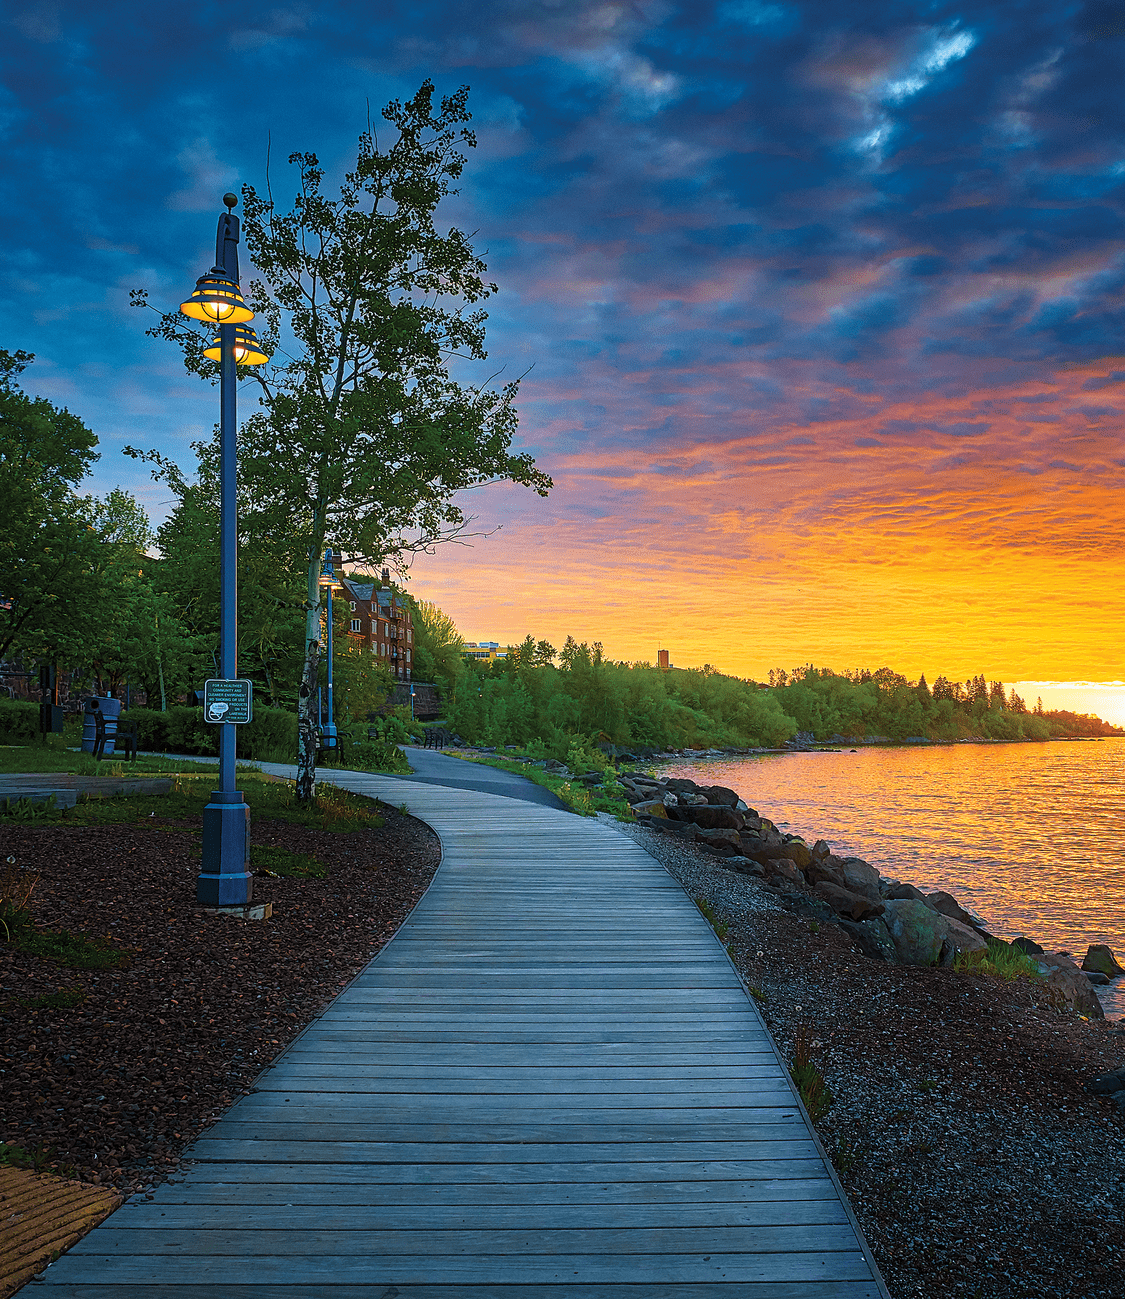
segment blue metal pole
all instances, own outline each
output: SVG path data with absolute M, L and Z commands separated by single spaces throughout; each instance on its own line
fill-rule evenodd
M 224 722 L 218 725 L 220 782 L 203 814 L 202 870 L 197 880 L 197 901 L 211 906 L 242 906 L 252 901 L 253 877 L 249 869 L 249 809 L 236 786 L 236 725 Z M 236 486 L 237 446 L 235 326 L 220 324 L 221 349 L 220 548 L 220 676 L 229 680 L 237 679 L 237 509 Z

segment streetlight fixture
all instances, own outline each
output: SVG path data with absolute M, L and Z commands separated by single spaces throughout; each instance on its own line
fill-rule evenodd
M 179 311 L 193 319 L 218 325 L 218 334 L 204 354 L 220 362 L 221 410 L 220 437 L 220 642 L 219 675 L 204 711 L 205 719 L 218 725 L 220 782 L 203 811 L 202 868 L 197 880 L 197 900 L 207 906 L 242 907 L 252 902 L 253 878 L 249 868 L 249 808 L 236 785 L 236 720 L 250 720 L 250 683 L 237 680 L 237 596 L 236 411 L 237 365 L 260 364 L 268 360 L 253 329 L 246 324 L 255 317 L 240 292 L 238 262 L 239 220 L 232 212 L 239 199 L 229 192 L 222 197 L 227 211 L 218 218 L 215 263 L 211 271 L 200 277 L 190 298 L 181 304 Z

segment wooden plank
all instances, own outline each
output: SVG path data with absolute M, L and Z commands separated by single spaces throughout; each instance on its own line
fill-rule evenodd
M 304 1233 L 311 1252 L 315 1252 L 311 1232 L 327 1229 L 342 1232 L 406 1232 L 444 1230 L 461 1232 L 610 1230 L 635 1232 L 660 1230 L 687 1231 L 701 1227 L 737 1229 L 818 1225 L 847 1226 L 847 1216 L 837 1198 L 809 1200 L 709 1201 L 690 1204 L 667 1202 L 628 1205 L 595 1203 L 436 1206 L 432 1204 L 351 1205 L 312 1203 L 296 1206 L 288 1202 L 282 1226 L 276 1207 L 240 1205 L 237 1230 Z M 186 1229 L 229 1232 L 233 1224 L 228 1205 L 131 1203 L 114 1217 L 118 1231 Z
M 442 1285 L 399 1283 L 392 1298 L 388 1291 L 373 1295 L 370 1284 L 331 1283 L 330 1291 L 322 1280 L 310 1286 L 242 1283 L 218 1284 L 210 1282 L 205 1299 L 324 1299 L 329 1293 L 333 1299 L 525 1299 L 606 1299 L 605 1285 L 537 1283 L 531 1286 L 502 1283 Z M 873 1281 L 814 1281 L 802 1282 L 772 1280 L 764 1283 L 742 1282 L 737 1290 L 737 1299 L 885 1299 L 885 1295 Z M 111 1286 L 55 1284 L 51 1299 L 164 1299 L 199 1299 L 199 1290 L 193 1283 L 178 1285 L 140 1281 L 136 1283 L 120 1282 Z M 724 1281 L 676 1283 L 658 1282 L 639 1287 L 623 1282 L 619 1294 L 637 1299 L 732 1299 L 730 1286 Z
M 339 1159 L 336 1147 L 299 1146 L 298 1158 L 287 1160 L 277 1146 L 259 1150 L 260 1159 L 243 1158 L 225 1142 L 213 1152 L 199 1151 L 203 1138 L 191 1152 L 199 1162 L 191 1171 L 191 1186 L 219 1184 L 254 1188 L 247 1195 L 276 1184 L 295 1191 L 296 1185 L 328 1185 L 393 1188 L 414 1185 L 508 1186 L 514 1189 L 541 1184 L 582 1187 L 633 1184 L 660 1185 L 686 1178 L 705 1186 L 731 1182 L 768 1185 L 828 1179 L 820 1154 L 800 1159 L 729 1157 L 729 1143 L 723 1143 L 727 1158 L 691 1159 L 678 1147 L 681 1158 L 644 1158 L 644 1147 L 608 1148 L 599 1160 L 582 1153 L 571 1159 L 513 1162 L 502 1158 L 482 1163 L 465 1156 L 455 1162 L 443 1157 L 428 1162 L 415 1158 L 390 1162 L 368 1154 L 359 1145 L 348 1148 L 351 1159 Z
M 718 1088 L 737 1087 L 740 1082 L 781 1076 L 773 1056 L 762 1051 L 744 1064 L 692 1066 L 677 1063 L 662 1065 L 654 1062 L 629 1068 L 610 1065 L 559 1065 L 525 1064 L 518 1066 L 474 1065 L 428 1065 L 406 1062 L 377 1066 L 366 1061 L 350 1062 L 340 1058 L 324 1061 L 286 1058 L 283 1063 L 272 1066 L 255 1082 L 258 1090 L 276 1089 L 290 1083 L 294 1086 L 323 1081 L 330 1090 L 334 1083 L 361 1088 L 368 1081 L 406 1089 L 421 1079 L 436 1085 L 444 1082 L 495 1093 L 533 1091 L 545 1083 L 571 1091 L 658 1091 L 675 1086 L 692 1087 L 704 1080 Z
M 755 1161 L 768 1166 L 765 1176 L 809 1175 L 808 1160 L 823 1170 L 823 1162 L 812 1139 L 691 1139 L 675 1134 L 659 1139 L 582 1140 L 545 1142 L 528 1139 L 525 1134 L 512 1134 L 507 1140 L 483 1141 L 353 1140 L 308 1140 L 295 1131 L 286 1139 L 255 1139 L 247 1134 L 217 1137 L 218 1123 L 190 1148 L 191 1159 L 254 1163 L 318 1163 L 394 1165 L 400 1163 L 423 1164 L 580 1164 L 602 1163 L 612 1168 L 618 1160 L 630 1163 L 738 1159 Z M 237 1119 L 220 1120 L 225 1130 L 238 1131 Z
M 698 1094 L 666 1096 L 660 1094 L 595 1096 L 588 1091 L 569 1096 L 548 1092 L 537 1095 L 482 1096 L 475 1092 L 426 1092 L 423 1096 L 406 1092 L 356 1094 L 352 1092 L 317 1092 L 311 1095 L 300 1092 L 261 1091 L 247 1097 L 238 1114 L 301 1125 L 319 1114 L 324 1122 L 335 1122 L 348 1115 L 362 1122 L 371 1117 L 398 1121 L 405 1115 L 415 1115 L 420 1122 L 432 1121 L 436 1112 L 458 1121 L 496 1120 L 506 1117 L 514 1121 L 565 1122 L 568 1115 L 582 1116 L 590 1124 L 624 1117 L 631 1122 L 675 1122 L 680 1115 L 694 1122 L 767 1122 L 780 1111 L 799 1118 L 789 1089 L 776 1088 L 748 1096 Z
M 67 1279 L 74 1280 L 84 1274 L 100 1284 L 135 1285 L 160 1277 L 164 1283 L 196 1287 L 236 1284 L 254 1276 L 260 1284 L 321 1287 L 320 1294 L 329 1294 L 325 1284 L 353 1283 L 374 1286 L 481 1284 L 556 1284 L 576 1277 L 589 1284 L 647 1286 L 672 1282 L 724 1281 L 729 1285 L 783 1281 L 823 1282 L 872 1279 L 870 1265 L 858 1249 L 837 1252 L 636 1254 L 504 1255 L 491 1252 L 483 1255 L 374 1257 L 363 1254 L 283 1255 L 259 1252 L 218 1256 L 205 1254 L 96 1254 L 90 1249 L 108 1224 L 85 1238 L 83 1252 L 65 1255 Z
M 558 1256 L 595 1253 L 604 1260 L 616 1255 L 682 1255 L 686 1250 L 739 1256 L 839 1252 L 854 1248 L 854 1235 L 845 1215 L 842 1222 L 788 1225 L 659 1227 L 630 1229 L 596 1226 L 593 1219 L 576 1228 L 501 1227 L 467 1230 L 443 1224 L 438 1228 L 343 1230 L 323 1226 L 309 1227 L 288 1218 L 282 1227 L 261 1225 L 249 1230 L 233 1223 L 229 1220 L 213 1230 L 190 1225 L 183 1231 L 158 1220 L 157 1228 L 129 1229 L 116 1214 L 104 1225 L 96 1242 L 75 1245 L 73 1254 L 175 1256 L 188 1252 L 216 1257 L 269 1252 L 272 1257 L 304 1256 L 375 1258 L 383 1265 L 400 1256 L 424 1256 L 436 1260 L 476 1254 L 495 1260 L 507 1255 Z
M 402 1078 L 383 1071 L 366 1070 L 366 1076 L 356 1077 L 363 1071 L 354 1069 L 334 1078 L 319 1072 L 303 1077 L 288 1071 L 258 1079 L 255 1090 L 259 1093 L 285 1094 L 295 1100 L 312 1094 L 329 1096 L 359 1094 L 381 1097 L 406 1096 L 413 1100 L 422 1095 L 438 1097 L 472 1095 L 513 1098 L 511 1103 L 522 1104 L 521 1098 L 600 1096 L 608 1106 L 614 1097 L 674 1097 L 682 1103 L 695 1103 L 695 1097 L 706 1097 L 709 1103 L 717 1096 L 727 1106 L 746 1098 L 741 1082 L 757 1082 L 761 1079 L 716 1078 L 707 1093 L 698 1092 L 702 1080 L 675 1077 L 607 1079 L 599 1076 L 565 1080 L 550 1076 L 546 1071 L 525 1079 L 452 1077 L 433 1069 Z
M 837 1190 L 828 1178 L 754 1179 L 713 1177 L 679 1181 L 508 1182 L 338 1182 L 313 1180 L 315 1166 L 301 1165 L 301 1175 L 281 1184 L 234 1181 L 207 1181 L 208 1176 L 237 1176 L 224 1173 L 222 1166 L 204 1165 L 194 1172 L 190 1189 L 177 1182 L 157 1187 L 153 1200 L 139 1202 L 151 1206 L 195 1206 L 202 1224 L 207 1205 L 238 1205 L 248 1210 L 258 1206 L 271 1209 L 323 1206 L 406 1209 L 413 1206 L 469 1208 L 591 1205 L 619 1209 L 650 1206 L 671 1212 L 700 1205 L 730 1205 L 739 1210 L 758 1204 L 796 1204 L 829 1201 L 836 1211 L 840 1206 Z

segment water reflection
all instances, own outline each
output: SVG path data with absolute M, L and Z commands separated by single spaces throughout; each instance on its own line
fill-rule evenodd
M 867 859 L 883 873 L 928 889 L 946 889 L 988 921 L 993 933 L 1010 938 L 1024 932 L 1048 948 L 1069 951 L 1080 961 L 1089 942 L 1107 942 L 1125 964 L 1125 854 L 1121 841 L 1125 783 L 1125 740 L 1015 745 L 960 745 L 927 749 L 865 749 L 849 752 L 774 755 L 728 760 L 677 761 L 659 766 L 659 772 L 728 786 L 780 826 L 812 840 L 825 837 L 836 852 Z M 1107 1015 L 1125 1014 L 1125 979 L 1100 992 Z

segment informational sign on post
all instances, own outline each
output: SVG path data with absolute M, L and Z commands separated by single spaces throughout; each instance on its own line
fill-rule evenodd
M 204 692 L 204 720 L 210 723 L 246 724 L 252 720 L 252 681 L 245 679 L 210 679 L 205 681 Z

